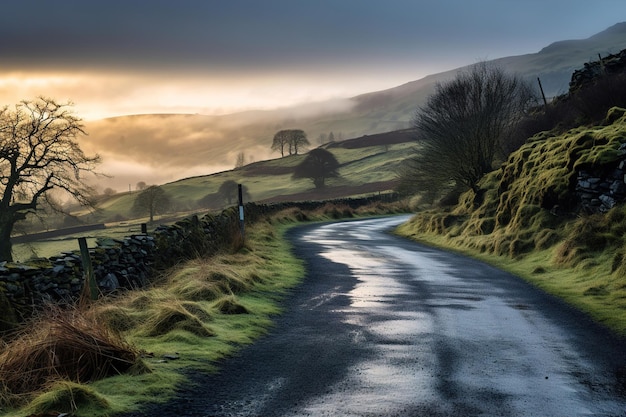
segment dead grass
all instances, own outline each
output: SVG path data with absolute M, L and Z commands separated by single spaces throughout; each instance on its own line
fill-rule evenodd
M 89 314 L 77 309 L 63 309 L 50 307 L 20 334 L 7 344 L 0 355 L 0 379 L 2 383 L 0 396 L 3 403 L 14 403 L 46 389 L 51 383 L 61 380 L 67 380 L 79 383 L 93 381 L 109 376 L 127 372 L 138 364 L 138 351 L 125 342 L 120 336 Z

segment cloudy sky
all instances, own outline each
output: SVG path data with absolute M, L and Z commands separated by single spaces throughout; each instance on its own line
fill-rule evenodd
M 244 0 L 117 0 L 97 1 L 75 0 L 7 0 L 2 2 L 0 21 L 0 104 L 12 104 L 22 99 L 43 95 L 75 102 L 77 114 L 87 120 L 117 115 L 144 113 L 189 113 L 220 114 L 249 109 L 282 107 L 296 103 L 350 96 L 392 87 L 435 73 L 487 59 L 536 52 L 556 40 L 585 38 L 626 19 L 624 0 Z

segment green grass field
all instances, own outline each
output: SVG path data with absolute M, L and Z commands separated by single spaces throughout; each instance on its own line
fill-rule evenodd
M 169 183 L 160 185 L 173 203 L 164 217 L 223 209 L 229 205 L 227 201 L 217 195 L 219 187 L 226 181 L 234 181 L 242 184 L 247 188 L 252 202 L 277 201 L 290 201 L 302 197 L 312 199 L 325 199 L 325 192 L 315 192 L 313 184 L 309 179 L 291 180 L 293 168 L 303 160 L 306 155 L 295 155 L 254 163 L 240 168 L 209 175 L 182 179 Z M 401 134 L 394 141 L 394 132 L 381 135 L 372 135 L 351 140 L 354 146 L 347 148 L 336 145 L 342 142 L 324 145 L 331 151 L 341 164 L 339 171 L 341 177 L 327 181 L 326 192 L 333 198 L 359 196 L 363 195 L 363 187 L 373 183 L 370 193 L 387 192 L 392 190 L 397 168 L 414 144 L 406 134 Z M 141 222 L 147 219 L 137 219 L 138 215 L 131 210 L 139 192 L 133 191 L 100 198 L 95 210 L 76 207 L 71 213 L 85 224 L 132 222 Z M 388 137 L 392 139 L 389 145 L 385 146 L 378 143 Z M 29 250 L 17 249 L 20 257 Z M 198 202 L 209 195 L 208 204 Z

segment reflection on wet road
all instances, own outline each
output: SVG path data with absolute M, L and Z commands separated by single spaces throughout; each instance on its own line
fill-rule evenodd
M 406 217 L 330 224 L 309 230 L 298 239 L 334 264 L 345 265 L 356 280 L 355 285 L 345 294 L 331 290 L 312 298 L 302 308 L 319 309 L 335 297 L 348 296 L 349 301 L 333 311 L 350 327 L 350 336 L 355 345 L 368 346 L 368 354 L 350 364 L 344 376 L 322 394 L 291 410 L 287 415 L 468 415 L 547 416 L 626 415 L 626 402 L 620 397 L 616 371 L 624 362 L 623 345 L 559 302 L 534 290 L 516 278 L 476 261 L 423 247 L 382 233 Z
M 303 416 L 350 417 L 399 416 L 405 417 L 476 416 L 535 417 L 626 416 L 626 343 L 563 303 L 535 289 L 515 277 L 477 261 L 429 248 L 384 232 L 409 218 L 399 217 L 304 226 L 289 232 L 295 254 L 307 264 L 306 278 L 284 299 L 284 310 L 268 334 L 221 363 L 217 373 L 194 373 L 192 384 L 181 389 L 174 400 L 147 410 L 140 416 L 267 417 Z

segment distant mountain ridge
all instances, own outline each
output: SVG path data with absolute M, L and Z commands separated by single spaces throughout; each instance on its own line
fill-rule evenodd
M 306 132 L 313 147 L 318 146 L 323 138 L 332 132 L 335 138 L 349 139 L 365 135 L 404 129 L 408 127 L 417 110 L 434 90 L 437 84 L 452 78 L 467 66 L 431 75 L 390 89 L 362 94 L 351 98 L 323 103 L 315 103 L 270 111 L 252 111 L 220 116 L 188 115 L 138 115 L 86 122 L 89 137 L 86 150 L 101 153 L 104 162 L 102 171 L 114 175 L 116 183 L 133 184 L 139 181 L 162 183 L 189 176 L 207 174 L 233 168 L 238 152 L 244 152 L 249 160 L 259 160 L 277 157 L 270 149 L 274 133 L 280 129 L 299 128 Z M 622 22 L 586 39 L 557 41 L 535 53 L 501 58 L 490 61 L 508 71 L 517 73 L 534 82 L 540 77 L 546 96 L 551 97 L 566 92 L 573 72 L 588 62 L 598 60 L 598 56 L 604 56 L 626 49 L 626 22 Z M 142 165 L 140 172 L 124 172 L 124 166 Z

